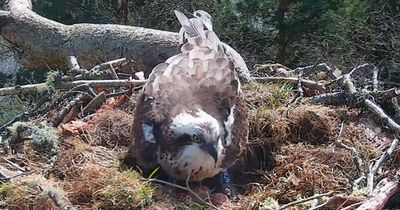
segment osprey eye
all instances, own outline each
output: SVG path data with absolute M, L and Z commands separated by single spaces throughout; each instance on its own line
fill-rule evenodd
M 196 143 L 199 143 L 201 140 L 199 136 L 195 135 L 192 136 L 192 141 Z

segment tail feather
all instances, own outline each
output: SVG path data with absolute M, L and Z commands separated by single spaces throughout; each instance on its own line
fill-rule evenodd
M 201 36 L 200 35 L 200 34 L 196 27 L 192 24 L 192 23 L 182 12 L 175 10 L 174 11 L 174 12 L 178 20 L 181 24 L 184 29 L 185 32 L 191 37 Z

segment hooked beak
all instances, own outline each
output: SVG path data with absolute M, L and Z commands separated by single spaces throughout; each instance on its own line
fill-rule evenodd
M 200 146 L 200 148 L 209 154 L 210 154 L 211 158 L 212 156 L 216 164 L 218 156 L 217 151 L 213 144 L 209 143 L 208 144 L 204 144 Z

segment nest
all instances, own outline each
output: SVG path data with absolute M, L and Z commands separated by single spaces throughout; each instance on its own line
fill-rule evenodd
M 354 161 L 354 154 L 349 150 L 336 146 L 338 139 L 347 146 L 356 148 L 362 158 L 366 162 L 379 156 L 389 141 L 380 136 L 376 137 L 373 129 L 369 135 L 364 125 L 360 122 L 357 110 L 351 110 L 303 104 L 293 108 L 283 108 L 293 96 L 293 91 L 286 86 L 256 85 L 245 86 L 245 93 L 249 108 L 250 137 L 249 154 L 246 171 L 240 175 L 242 179 L 243 193 L 239 202 L 231 204 L 228 208 L 274 208 L 282 204 L 313 195 L 317 192 L 322 193 L 333 191 L 350 192 L 353 180 L 359 177 L 358 168 Z M 67 133 L 57 141 L 57 157 L 50 174 L 50 179 L 37 180 L 35 185 L 18 181 L 0 185 L 0 199 L 5 201 L 5 207 L 12 209 L 19 207 L 37 209 L 51 209 L 60 207 L 48 193 L 35 187 L 51 180 L 51 185 L 56 187 L 68 205 L 78 208 L 101 208 L 105 209 L 120 208 L 126 209 L 139 208 L 174 208 L 181 205 L 163 188 L 158 188 L 142 180 L 138 172 L 120 168 L 120 156 L 126 153 L 131 140 L 131 128 L 133 121 L 132 106 L 128 105 L 122 110 L 108 108 L 99 110 L 90 121 L 70 125 L 71 132 Z M 39 158 L 40 154 L 47 153 L 31 145 L 25 155 L 27 166 L 38 165 L 46 165 L 46 158 Z M 397 150 L 387 166 L 394 170 L 398 165 L 400 154 Z M 270 88 L 275 88 L 276 93 L 271 93 Z M 368 171 L 368 166 L 362 166 L 364 170 Z M 21 181 L 29 178 L 20 176 Z M 380 148 L 375 147 L 380 140 Z M 41 171 L 38 167 L 37 172 Z

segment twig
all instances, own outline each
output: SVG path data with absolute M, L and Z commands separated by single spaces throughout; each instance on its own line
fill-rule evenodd
M 287 107 L 287 110 L 285 111 L 285 115 L 287 118 L 289 114 L 289 110 L 294 106 L 303 98 L 304 94 L 304 92 L 302 86 L 302 79 L 303 78 L 299 77 L 297 87 L 298 94 L 288 103 L 286 107 Z
M 99 109 L 104 102 L 106 101 L 106 96 L 104 92 L 104 91 L 100 93 L 95 97 L 83 108 L 81 113 L 84 115 L 91 111 L 93 111 Z
M 125 90 L 123 91 L 112 93 L 106 94 L 106 98 L 110 98 L 119 96 L 127 94 L 132 91 L 128 90 Z M 135 91 L 142 88 L 143 87 L 138 87 L 140 88 L 134 88 L 133 91 Z
M 290 68 L 278 63 L 269 63 L 265 64 L 258 64 L 254 65 L 254 68 L 258 69 L 262 69 L 274 67 L 283 68 L 287 70 L 292 71 Z
M 346 103 L 345 93 L 341 92 L 335 92 L 331 93 L 327 93 L 314 96 L 309 98 L 308 100 L 314 103 L 321 103 L 329 105 L 342 105 Z M 392 89 L 380 91 L 374 91 L 376 92 L 370 91 L 366 91 L 365 93 L 372 96 L 376 101 L 383 102 L 393 99 L 395 97 L 400 96 L 400 89 L 392 88 Z
M 53 122 L 53 126 L 56 127 L 62 122 L 67 114 L 71 111 L 73 107 L 87 98 L 88 98 L 88 95 L 86 94 L 81 94 L 83 93 L 79 94 L 72 100 L 59 112 L 57 116 Z
M 324 207 L 328 204 L 328 201 L 325 202 L 319 205 L 313 207 L 307 210 L 316 210 L 320 209 Z
M 95 71 L 102 70 L 110 68 L 110 66 L 113 67 L 112 65 L 118 65 L 125 62 L 128 59 L 124 58 L 119 58 L 121 59 L 118 59 L 110 61 L 103 63 L 100 64 L 93 67 L 90 71 Z
M 374 102 L 369 99 L 364 99 L 363 101 L 365 105 L 369 108 L 371 112 L 376 114 L 390 129 L 396 133 L 400 133 L 400 125 L 399 125 L 391 118 L 377 105 Z M 343 84 L 348 94 L 351 95 L 357 92 L 356 88 L 351 80 L 350 74 L 347 74 L 343 76 Z
M 119 78 L 113 66 L 111 65 L 113 64 L 109 64 L 112 77 L 112 79 L 114 79 L 118 80 Z
M 379 85 L 378 80 L 378 75 L 379 71 L 378 68 L 374 67 L 373 72 L 373 92 L 376 92 L 378 89 L 378 83 Z
M 328 86 L 340 81 L 343 81 L 345 76 L 348 77 L 349 77 L 355 72 L 368 66 L 370 66 L 370 64 L 366 63 L 361 65 L 360 65 L 354 68 L 347 74 L 341 76 L 337 76 L 336 79 L 331 81 L 327 83 L 325 83 L 325 86 Z
M 55 86 L 56 89 L 68 89 L 76 87 L 82 85 L 87 85 L 93 88 L 102 87 L 120 87 L 131 86 L 142 85 L 147 81 L 141 80 L 79 80 L 77 81 L 67 82 L 63 82 L 60 84 Z M 30 93 L 43 92 L 43 90 L 47 90 L 47 83 L 40 83 L 38 84 L 33 84 L 20 86 L 8 87 L 0 89 L 0 96 L 13 95 Z
M 173 183 L 158 179 L 150 178 L 152 179 L 145 178 L 141 178 L 141 180 L 146 181 L 158 183 L 163 184 L 180 189 L 187 191 L 195 197 L 206 204 L 207 205 L 213 208 L 218 209 L 218 208 L 211 204 L 203 200 L 197 193 L 193 192 L 190 188 L 179 185 Z
M 209 202 L 204 201 L 199 195 L 192 190 L 191 190 L 189 186 L 189 182 L 190 176 L 192 174 L 189 174 L 186 180 L 186 187 L 188 192 L 190 193 L 196 198 L 204 204 L 214 209 L 219 209 L 211 203 Z
M 8 122 L 2 126 L 0 128 L 0 132 L 3 132 L 4 130 L 15 122 L 20 121 L 24 121 L 28 120 L 29 116 L 29 114 L 30 113 L 26 112 L 24 113 L 23 113 L 19 115 L 18 115 Z
M 345 104 L 345 94 L 342 92 L 335 92 L 333 93 L 327 93 L 319 95 L 314 96 L 308 99 L 310 102 L 315 103 L 321 103 L 329 105 L 341 105 Z
M 369 193 L 371 193 L 373 192 L 374 184 L 374 177 L 379 169 L 390 157 L 393 153 L 399 142 L 399 141 L 396 137 L 392 142 L 390 146 L 387 151 L 384 152 L 377 162 L 374 163 L 376 164 L 373 164 L 372 168 L 368 175 L 367 184 L 367 188 L 368 186 Z
M 365 99 L 364 101 L 365 103 L 371 111 L 377 115 L 392 131 L 396 133 L 400 133 L 400 125 L 398 124 L 383 111 L 380 107 L 370 100 L 369 99 Z
M 303 72 L 304 75 L 308 75 L 309 74 L 313 71 L 318 69 L 326 71 L 327 73 L 331 75 L 331 77 L 336 78 L 337 78 L 337 75 L 335 75 L 331 67 L 326 63 L 319 63 L 323 57 L 320 57 L 322 58 L 313 65 L 308 66 L 304 67 L 299 67 L 295 69 L 294 68 L 294 72 L 296 72 L 296 74 Z
M 364 68 L 369 67 L 372 65 L 368 63 L 364 63 L 366 64 L 362 64 L 358 66 L 357 66 L 351 70 L 348 74 L 351 75 L 355 72 L 359 70 Z
M 311 200 L 319 198 L 326 196 L 329 196 L 336 192 L 335 191 L 331 191 L 326 193 L 316 195 L 306 198 L 294 201 L 290 203 L 283 205 L 282 206 L 278 208 L 278 210 L 282 210 L 290 207 L 293 206 L 303 203 L 304 203 Z
M 376 100 L 382 101 L 386 101 L 394 97 L 400 96 L 400 90 L 396 88 L 390 88 L 392 89 L 381 91 L 377 91 L 377 90 L 370 93 Z
M 93 88 L 102 87 L 122 87 L 131 86 L 142 85 L 147 81 L 139 80 L 80 80 L 76 81 L 63 83 L 58 87 L 55 88 L 61 88 L 59 89 L 66 88 L 71 88 L 77 86 L 77 85 L 86 84 Z
M 400 125 L 398 124 L 384 112 L 382 108 L 375 104 L 374 102 L 369 99 L 364 99 L 363 102 L 369 109 L 369 110 L 377 116 L 378 116 L 381 121 L 386 125 L 395 133 L 400 133 Z M 375 176 L 376 172 L 381 166 L 390 156 L 393 152 L 398 143 L 397 139 L 393 140 L 393 141 L 391 146 L 387 152 L 385 152 L 378 162 L 373 165 L 371 171 L 368 175 L 367 181 L 367 185 L 370 193 L 372 192 L 373 188 L 374 174 Z M 343 84 L 346 89 L 347 93 L 352 94 L 356 93 L 357 92 L 355 87 L 352 81 L 351 80 L 350 74 L 347 74 L 343 76 Z M 353 73 L 356 70 L 352 70 Z
M 344 122 L 342 122 L 338 136 L 335 142 L 336 146 L 343 148 L 350 151 L 354 156 L 354 161 L 358 170 L 361 174 L 361 177 L 365 177 L 365 173 L 362 169 L 364 164 L 360 154 L 359 153 L 354 147 L 350 147 L 342 143 L 341 136 L 344 129 Z
M 187 188 L 183 186 L 179 185 L 173 183 L 158 179 L 152 178 L 151 179 L 147 178 L 141 178 L 141 180 L 145 181 L 158 183 L 167 185 L 173 187 L 184 190 L 187 190 Z
M 62 196 L 58 189 L 54 189 L 51 187 L 44 187 L 37 183 L 37 187 L 45 194 L 50 197 L 59 209 L 68 210 L 75 210 L 75 208 L 71 205 L 69 203 L 68 199 Z
M 27 170 L 21 167 L 17 164 L 3 157 L 2 156 L 2 160 L 6 161 L 6 162 L 14 167 L 19 170 L 23 172 L 26 172 Z

